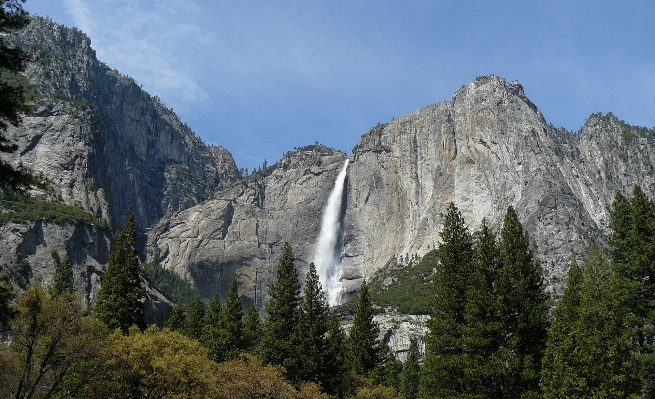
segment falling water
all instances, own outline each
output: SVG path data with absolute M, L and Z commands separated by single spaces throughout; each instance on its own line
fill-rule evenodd
M 342 197 L 347 168 L 349 160 L 346 160 L 339 172 L 333 189 L 328 199 L 327 205 L 324 211 L 323 216 L 321 230 L 316 245 L 315 250 L 314 261 L 320 281 L 326 292 L 327 299 L 330 306 L 338 305 L 340 300 L 342 288 L 341 283 L 341 248 L 337 248 L 338 238 L 340 231 L 340 217 L 341 213 Z

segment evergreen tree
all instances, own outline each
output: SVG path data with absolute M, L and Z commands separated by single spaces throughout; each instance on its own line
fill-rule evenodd
M 387 345 L 385 345 L 384 348 L 385 355 L 384 356 L 385 362 L 384 360 L 383 377 L 385 386 L 393 388 L 397 391 L 400 389 L 400 375 L 402 371 L 403 367 L 403 363 L 397 359 L 393 350 Z
M 0 275 L 0 332 L 4 331 L 9 321 L 14 317 L 14 312 L 11 307 L 10 303 L 13 297 L 13 292 L 11 284 L 7 276 Z
M 340 325 L 339 319 L 335 312 L 331 312 L 328 317 L 328 330 L 326 338 L 326 347 L 324 357 L 324 371 L 322 387 L 326 393 L 338 397 L 342 397 L 344 391 L 343 384 L 345 369 L 346 346 L 347 338 L 345 333 Z
M 73 273 L 69 258 L 70 257 L 66 256 L 62 263 L 58 265 L 54 275 L 52 283 L 49 289 L 49 293 L 53 298 L 62 295 L 67 295 L 73 293 L 74 291 Z
M 647 398 L 655 398 L 655 298 L 655 249 L 655 205 L 638 186 L 634 186 L 632 198 L 628 199 L 617 192 L 610 214 L 610 227 L 612 231 L 610 238 L 610 251 L 614 270 L 618 278 L 624 302 L 624 307 L 629 316 L 628 321 L 632 330 L 632 339 L 635 345 L 633 349 L 640 363 L 641 393 Z
M 504 366 L 507 355 L 506 351 L 500 350 L 499 342 L 503 326 L 500 319 L 500 299 L 495 288 L 497 277 L 499 256 L 496 237 L 483 220 L 480 227 L 474 236 L 474 258 L 466 294 L 465 325 L 463 329 L 464 336 L 462 341 L 466 349 L 466 356 L 462 361 L 465 371 L 464 383 L 468 393 L 485 397 L 502 397 L 502 391 L 500 384 L 504 371 Z
M 243 321 L 243 347 L 246 352 L 253 353 L 257 352 L 259 341 L 262 335 L 262 327 L 259 314 L 254 304 L 252 304 L 248 309 Z
M 269 290 L 269 298 L 265 305 L 267 315 L 262 342 L 262 356 L 265 363 L 270 364 L 284 365 L 286 361 L 294 356 L 294 350 L 290 338 L 293 334 L 297 322 L 300 291 L 301 286 L 294 263 L 292 249 L 289 243 L 285 243 L 282 254 L 277 265 L 275 279 L 271 284 Z
M 511 358 L 506 358 L 507 371 L 501 384 L 505 397 L 524 398 L 537 397 L 539 390 L 539 374 L 547 336 L 548 320 L 548 297 L 544 290 L 542 270 L 529 245 L 529 235 L 525 233 L 512 206 L 508 206 L 500 236 L 499 250 L 498 295 L 501 300 L 501 308 L 500 315 L 503 326 L 500 345 L 503 354 L 511 354 Z
M 245 346 L 243 340 L 243 322 L 244 314 L 242 308 L 242 304 L 238 294 L 238 286 L 235 278 L 231 283 L 230 288 L 226 297 L 225 305 L 221 314 L 221 344 L 224 353 L 223 360 L 230 360 L 235 359 L 239 354 L 245 350 Z
M 420 354 L 416 337 L 411 337 L 409 350 L 407 358 L 403 365 L 400 377 L 400 391 L 406 399 L 417 399 L 419 392 L 420 362 Z
M 311 262 L 305 281 L 304 294 L 300 302 L 298 320 L 292 339 L 292 343 L 295 351 L 294 355 L 285 365 L 288 377 L 292 383 L 299 386 L 301 382 L 307 382 L 322 383 L 324 379 L 326 351 L 328 324 L 328 306 L 316 270 L 315 265 Z
M 573 333 L 580 318 L 580 309 L 582 298 L 582 270 L 573 258 L 568 273 L 567 284 L 562 297 L 553 311 L 553 320 L 549 330 L 542 371 L 542 390 L 545 399 L 565 398 L 574 393 L 579 381 L 575 380 L 575 370 L 580 367 L 576 350 L 578 342 Z
M 183 329 L 186 317 L 185 309 L 183 303 L 177 303 L 173 308 L 173 309 L 167 320 L 165 327 L 173 331 L 180 331 Z
M 454 204 L 450 202 L 444 221 L 444 225 L 440 234 L 442 241 L 437 250 L 438 263 L 433 280 L 435 297 L 428 325 L 430 331 L 426 337 L 426 354 L 421 380 L 421 397 L 430 398 L 447 397 L 466 393 L 464 383 L 465 355 L 463 349 L 462 333 L 465 324 L 466 292 L 472 267 L 473 253 L 472 238 L 459 211 Z
M 96 305 L 95 312 L 96 317 L 112 329 L 120 328 L 126 335 L 130 326 L 134 324 L 143 330 L 145 326 L 143 300 L 145 296 L 145 292 L 141 285 L 139 273 L 139 264 L 138 253 L 135 248 L 136 240 L 136 222 L 133 212 L 128 218 L 125 228 L 120 232 L 113 251 L 110 257 L 110 261 L 106 273 L 100 277 L 101 285 Z
M 192 339 L 200 341 L 202 335 L 204 324 L 206 310 L 206 306 L 201 296 L 197 296 L 191 304 L 189 311 L 185 319 L 181 330 L 182 334 Z
M 353 372 L 362 375 L 366 375 L 377 370 L 384 362 L 384 345 L 379 339 L 379 327 L 377 323 L 373 321 L 373 311 L 372 306 L 368 292 L 366 281 L 363 281 L 358 295 L 356 308 L 352 324 L 348 338 L 348 350 L 347 354 L 348 366 Z
M 592 246 L 585 263 L 581 279 L 579 269 L 569 273 L 570 279 L 565 293 L 566 297 L 558 305 L 548 341 L 547 355 L 544 360 L 543 382 L 544 398 L 636 398 L 637 385 L 636 368 L 630 350 L 631 346 L 629 332 L 625 324 L 625 314 L 621 307 L 616 284 L 607 261 L 598 246 Z
M 202 322 L 200 341 L 208 350 L 208 354 L 210 359 L 216 362 L 222 362 L 224 359 L 224 350 L 223 341 L 224 337 L 223 324 L 222 326 L 223 320 L 222 314 L 224 309 L 221 303 L 219 293 L 216 292 L 205 309 L 206 309 Z

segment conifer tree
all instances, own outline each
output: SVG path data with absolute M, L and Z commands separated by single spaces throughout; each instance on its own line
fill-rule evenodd
M 409 350 L 407 358 L 403 365 L 400 377 L 400 392 L 404 395 L 405 399 L 417 399 L 419 392 L 420 362 L 420 354 L 416 337 L 411 337 Z
M 14 317 L 14 312 L 11 307 L 10 303 L 13 297 L 13 291 L 8 277 L 4 275 L 0 275 L 0 332 L 4 331 L 9 321 Z
M 224 353 L 223 360 L 230 360 L 235 359 L 241 352 L 245 350 L 245 346 L 243 340 L 243 322 L 244 314 L 242 308 L 242 304 L 238 294 L 238 286 L 235 278 L 231 283 L 221 315 L 221 344 Z
M 206 310 L 206 306 L 201 296 L 197 296 L 191 304 L 189 311 L 185 319 L 181 330 L 182 334 L 192 339 L 200 341 L 202 335 L 204 324 Z
M 500 319 L 500 299 L 496 291 L 499 256 L 496 237 L 483 220 L 480 227 L 474 236 L 474 258 L 466 294 L 465 325 L 463 329 L 463 342 L 466 349 L 466 356 L 462 361 L 465 368 L 465 385 L 468 393 L 485 397 L 502 397 L 502 391 L 501 382 L 507 353 L 501 350 L 499 341 L 503 326 Z
M 504 353 L 511 354 L 511 358 L 506 358 L 507 372 L 501 384 L 505 397 L 537 397 L 539 390 L 539 374 L 547 336 L 548 320 L 548 297 L 544 290 L 542 270 L 529 245 L 529 236 L 524 231 L 512 206 L 508 206 L 500 236 L 499 251 L 498 295 L 501 299 L 501 308 L 500 315 L 503 328 L 500 345 Z
M 325 392 L 338 397 L 342 397 L 343 391 L 343 383 L 345 371 L 346 346 L 347 338 L 345 333 L 341 327 L 337 314 L 333 311 L 328 315 L 328 330 L 326 338 L 326 342 L 324 372 L 322 386 Z
M 426 345 L 425 364 L 422 371 L 421 382 L 421 396 L 425 398 L 446 397 L 465 393 L 464 374 L 465 367 L 462 336 L 465 323 L 466 293 L 472 267 L 473 253 L 472 238 L 459 211 L 454 204 L 450 202 L 444 221 L 444 225 L 440 234 L 442 241 L 437 250 L 438 263 L 433 281 L 435 297 L 428 325 L 430 331 L 426 337 Z
M 259 314 L 254 304 L 252 304 L 247 311 L 243 321 L 243 347 L 246 352 L 253 353 L 257 352 L 258 345 L 262 335 L 262 327 Z
M 292 343 L 295 351 L 293 356 L 285 365 L 289 379 L 296 385 L 305 382 L 323 383 L 326 370 L 325 360 L 326 352 L 328 324 L 328 305 L 316 271 L 315 265 L 311 262 L 305 281 L 303 296 L 300 302 L 297 324 L 292 337 Z
M 74 291 L 73 273 L 69 258 L 70 257 L 66 256 L 61 264 L 59 264 L 55 272 L 51 286 L 49 288 L 49 293 L 53 298 L 62 295 L 67 295 L 73 293 Z
M 222 314 L 224 310 L 220 300 L 219 292 L 216 292 L 205 309 L 201 330 L 200 341 L 208 350 L 208 354 L 210 359 L 216 362 L 222 362 L 224 359 L 224 348 L 222 343 L 223 337 Z
M 128 218 L 125 228 L 120 232 L 110 259 L 107 271 L 100 279 L 101 283 L 95 310 L 96 317 L 112 329 L 120 328 L 126 335 L 130 326 L 135 325 L 142 329 L 146 327 L 145 322 L 143 300 L 145 296 L 145 292 L 141 285 L 139 273 L 139 264 L 138 253 L 135 248 L 136 240 L 136 222 L 133 212 Z
M 347 355 L 348 367 L 354 372 L 361 375 L 366 375 L 377 370 L 384 362 L 384 345 L 379 339 L 379 327 L 377 323 L 373 321 L 373 311 L 372 306 L 368 292 L 366 281 L 363 281 L 358 295 L 356 308 L 353 321 L 348 338 L 348 350 Z
M 575 378 L 575 369 L 579 368 L 578 355 L 575 350 L 579 340 L 573 335 L 580 318 L 579 314 L 582 298 L 582 270 L 573 258 L 568 273 L 567 284 L 562 297 L 553 311 L 553 319 L 549 331 L 543 363 L 541 383 L 544 399 L 564 398 L 573 393 L 575 388 L 579 383 Z
M 299 281 L 297 271 L 294 264 L 292 249 L 289 243 L 285 243 L 282 254 L 276 268 L 275 280 L 271 284 L 269 290 L 269 298 L 265 305 L 267 315 L 262 342 L 262 355 L 264 363 L 282 365 L 294 356 L 294 351 L 290 339 L 297 323 L 299 298 L 301 285 Z
M 638 382 L 634 360 L 631 353 L 630 331 L 626 328 L 625 315 L 620 303 L 616 282 L 611 272 L 609 264 L 598 247 L 593 245 L 585 262 L 581 279 L 579 270 L 573 269 L 566 292 L 567 298 L 563 298 L 556 311 L 556 318 L 551 329 L 548 342 L 547 355 L 544 360 L 543 383 L 544 398 L 629 398 L 636 397 Z
M 386 344 L 384 347 L 384 360 L 383 377 L 385 386 L 393 388 L 397 391 L 400 389 L 400 375 L 403 369 L 403 363 L 397 359 L 393 350 Z
M 180 331 L 183 329 L 186 317 L 185 309 L 183 303 L 178 303 L 173 307 L 172 311 L 167 320 L 165 327 L 173 331 Z
M 632 330 L 632 339 L 635 345 L 633 349 L 640 363 L 641 393 L 646 398 L 655 398 L 655 299 L 655 263 L 655 204 L 646 195 L 639 186 L 634 186 L 631 199 L 617 193 L 610 212 L 610 227 L 612 231 L 610 238 L 610 251 L 614 271 L 617 275 L 623 298 L 624 307 L 629 316 L 628 321 Z

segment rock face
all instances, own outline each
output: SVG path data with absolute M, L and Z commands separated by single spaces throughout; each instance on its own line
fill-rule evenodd
M 313 257 L 313 246 L 320 229 L 322 211 L 339 169 L 346 159 L 346 155 L 323 146 L 313 145 L 285 155 L 280 162 L 218 191 L 213 199 L 162 219 L 160 223 L 152 228 L 148 236 L 148 247 L 157 249 L 151 252 L 151 260 L 158 260 L 162 266 L 193 282 L 205 297 L 210 297 L 216 291 L 226 293 L 232 279 L 237 278 L 245 305 L 255 302 L 261 308 L 264 296 L 285 242 L 293 243 L 294 256 L 302 279 Z
M 582 258 L 590 243 L 606 241 L 608 211 L 616 190 L 629 194 L 634 184 L 640 184 L 651 196 L 655 187 L 653 131 L 628 125 L 611 115 L 593 114 L 579 133 L 571 133 L 547 124 L 537 107 L 525 96 L 522 86 L 517 82 L 508 83 L 500 77 L 487 76 L 463 86 L 451 99 L 375 127 L 365 134 L 353 150 L 348 171 L 342 218 L 344 251 L 342 257 L 345 298 L 354 294 L 364 278 L 369 277 L 394 256 L 422 255 L 437 245 L 446 207 L 453 201 L 462 212 L 471 230 L 476 230 L 483 218 L 498 232 L 509 204 L 516 209 L 544 267 L 548 284 L 555 293 L 560 292 L 572 252 Z M 220 190 L 215 199 L 165 218 L 149 234 L 149 246 L 158 249 L 162 264 L 195 283 L 206 296 L 218 290 L 224 293 L 230 278 L 238 276 L 244 294 L 254 300 L 254 281 L 258 280 L 258 304 L 270 279 L 283 241 L 291 242 L 302 273 L 312 258 L 313 245 L 320 228 L 321 212 L 343 159 L 343 154 L 315 153 L 313 149 L 288 154 L 279 165 Z
M 423 254 L 438 244 L 445 209 L 451 201 L 457 205 L 471 229 L 476 229 L 484 217 L 498 232 L 507 207 L 511 205 L 517 210 L 525 229 L 529 232 L 552 288 L 558 290 L 573 252 L 581 257 L 593 241 L 604 242 L 608 221 L 608 211 L 616 191 L 629 193 L 634 184 L 640 184 L 649 194 L 653 194 L 654 164 L 653 131 L 628 125 L 611 115 L 592 115 L 578 134 L 571 133 L 549 126 L 535 105 L 527 98 L 519 82 L 506 83 L 502 78 L 488 75 L 462 87 L 451 100 L 429 106 L 369 131 L 354 149 L 350 168 L 345 226 L 344 277 L 349 279 L 351 291 L 394 255 Z
M 32 53 L 36 60 L 27 67 L 27 78 L 38 95 L 34 115 L 26 118 L 22 127 L 9 130 L 8 138 L 20 147 L 10 160 L 16 166 L 29 168 L 51 180 L 54 188 L 54 198 L 69 204 L 79 206 L 119 228 L 123 226 L 130 212 L 134 212 L 141 232 L 166 214 L 197 204 L 223 182 L 232 182 L 240 175 L 230 152 L 220 147 L 206 147 L 170 109 L 141 89 L 133 79 L 122 75 L 97 60 L 89 38 L 79 30 L 66 28 L 41 17 L 33 17 L 31 24 L 14 38 L 15 42 Z

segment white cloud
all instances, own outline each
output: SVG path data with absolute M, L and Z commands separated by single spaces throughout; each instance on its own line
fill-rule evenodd
M 136 79 L 152 94 L 157 94 L 169 105 L 186 107 L 203 105 L 210 98 L 196 81 L 193 73 L 194 61 L 189 55 L 196 52 L 199 45 L 207 45 L 211 38 L 211 34 L 203 32 L 193 21 L 200 11 L 188 1 L 170 0 L 136 2 L 124 0 L 65 0 L 65 5 L 75 24 L 91 37 L 93 46 L 99 59 L 111 67 Z

